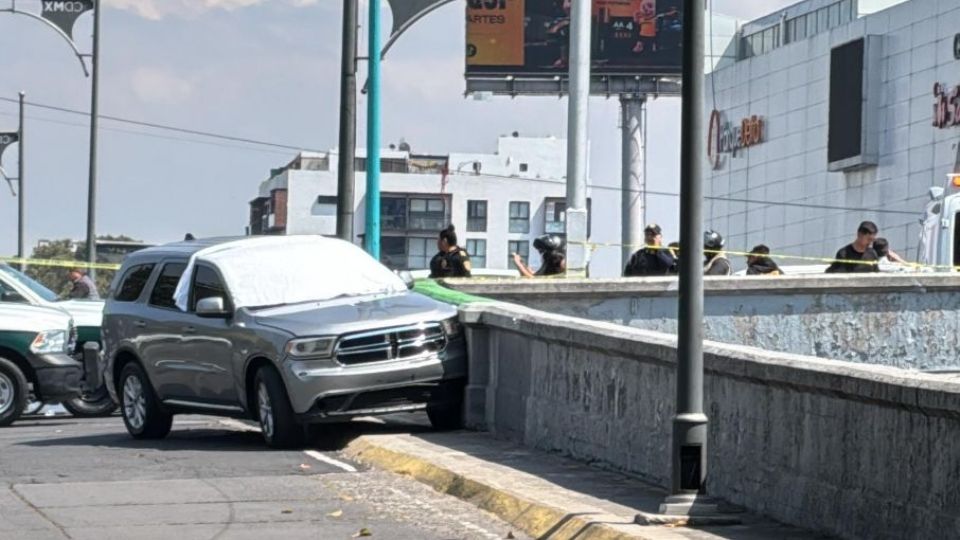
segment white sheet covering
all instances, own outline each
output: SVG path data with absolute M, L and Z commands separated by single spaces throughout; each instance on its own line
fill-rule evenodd
M 228 242 L 197 251 L 191 258 L 178 284 L 174 296 L 178 309 L 188 311 L 189 291 L 197 261 L 209 262 L 219 270 L 231 295 L 234 307 L 238 308 L 326 300 L 343 295 L 357 295 L 381 293 L 397 293 L 406 291 L 406 286 L 400 278 L 359 248 L 345 241 L 317 236 L 269 236 L 249 238 Z

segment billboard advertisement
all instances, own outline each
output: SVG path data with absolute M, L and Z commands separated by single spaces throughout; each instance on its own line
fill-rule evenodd
M 466 65 L 467 76 L 484 76 L 549 77 L 566 74 L 569 68 L 570 14 L 571 0 L 467 0 L 467 32 Z M 594 75 L 677 75 L 681 72 L 682 0 L 593 0 L 592 58 Z

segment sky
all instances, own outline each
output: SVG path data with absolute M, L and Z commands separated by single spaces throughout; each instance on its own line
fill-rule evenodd
M 103 0 L 101 95 L 101 114 L 267 141 L 304 149 L 325 150 L 337 147 L 338 129 L 341 4 L 340 0 Z M 97 234 L 127 235 L 151 243 L 177 240 L 187 232 L 202 236 L 242 234 L 248 220 L 248 204 L 271 169 L 289 163 L 296 151 L 220 141 L 141 128 L 105 120 L 101 122 Z M 566 100 L 548 97 L 470 99 L 463 97 L 463 4 L 459 2 L 441 8 L 417 24 L 397 44 L 384 62 L 383 143 L 407 140 L 415 152 L 494 152 L 497 137 L 517 131 L 526 136 L 566 136 Z M 27 250 L 42 239 L 85 238 L 89 126 L 87 117 L 28 107 L 26 139 Z M 22 89 L 29 101 L 87 111 L 90 104 L 90 86 L 69 46 L 44 25 L 22 16 L 0 12 L 0 98 L 15 99 Z M 679 98 L 661 98 L 648 104 L 648 190 L 674 193 L 679 189 Z M 614 99 L 592 98 L 590 111 L 591 183 L 619 187 L 620 179 L 619 103 Z M 0 185 L 0 255 L 16 252 L 17 202 L 5 185 Z M 749 20 L 789 4 L 792 0 L 715 0 L 715 11 Z M 677 198 L 649 195 L 647 220 L 662 224 L 667 241 L 679 235 Z M 16 104 L 0 101 L 0 131 L 16 131 Z M 92 18 L 89 14 L 79 20 L 75 34 L 81 50 L 89 50 Z M 16 146 L 4 155 L 3 168 L 13 176 L 17 168 Z M 358 144 L 363 147 L 365 101 L 361 96 Z M 39 0 L 18 0 L 18 8 L 39 12 Z M 10 0 L 0 0 L 0 9 L 10 6 Z

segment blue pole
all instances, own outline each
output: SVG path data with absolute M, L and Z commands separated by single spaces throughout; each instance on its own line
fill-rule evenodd
M 369 80 L 367 124 L 366 190 L 365 249 L 370 255 L 379 260 L 380 256 L 380 177 L 381 169 L 380 158 L 381 136 L 381 37 L 381 9 L 380 0 L 370 0 L 369 5 L 369 41 L 368 50 Z

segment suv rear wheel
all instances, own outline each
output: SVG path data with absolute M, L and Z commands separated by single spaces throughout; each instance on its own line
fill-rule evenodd
M 304 432 L 303 426 L 296 422 L 290 402 L 282 380 L 277 371 L 270 366 L 264 366 L 259 369 L 255 378 L 255 396 L 257 415 L 265 442 L 272 448 L 290 448 L 302 444 Z
M 165 437 L 170 431 L 172 424 L 172 416 L 161 409 L 159 401 L 142 367 L 135 363 L 128 363 L 121 371 L 119 390 L 120 401 L 123 419 L 128 431 L 135 439 L 159 439 Z
M 105 385 L 90 393 L 85 393 L 79 396 L 63 402 L 62 404 L 74 417 L 83 418 L 89 418 L 110 416 L 117 408 L 107 391 L 107 387 Z
M 0 357 L 0 427 L 8 426 L 20 417 L 27 403 L 28 386 L 25 376 L 17 365 L 6 359 Z

